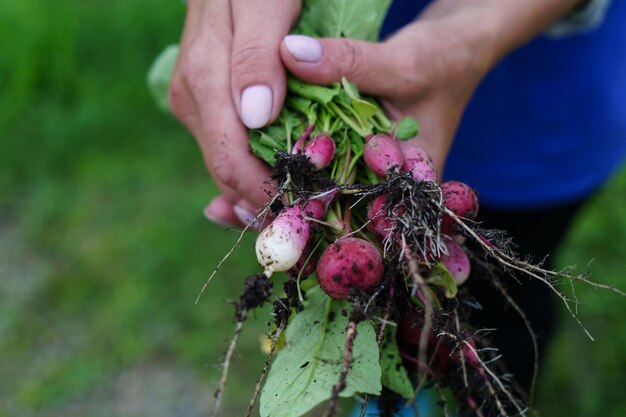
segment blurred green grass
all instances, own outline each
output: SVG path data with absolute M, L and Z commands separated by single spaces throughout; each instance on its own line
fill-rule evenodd
M 216 192 L 205 170 L 195 143 L 176 121 L 154 108 L 145 86 L 145 73 L 160 49 L 178 39 L 185 7 L 177 1 L 88 1 L 0 0 L 0 81 L 0 234 L 0 416 L 193 416 L 206 414 L 218 374 L 217 365 L 232 328 L 232 308 L 226 300 L 237 297 L 243 276 L 256 270 L 249 237 L 242 244 L 242 250 L 227 263 L 199 305 L 194 305 L 195 296 L 214 265 L 236 239 L 236 233 L 211 224 L 202 217 L 202 209 Z M 626 416 L 626 400 L 622 393 L 626 380 L 626 328 L 621 322 L 626 303 L 611 294 L 580 288 L 581 314 L 598 341 L 592 344 L 566 317 L 541 381 L 539 408 L 548 416 Z M 626 175 L 622 174 L 585 209 L 558 259 L 563 264 L 586 264 L 591 258 L 594 279 L 624 287 L 623 272 L 626 266 Z M 228 389 L 226 415 L 240 415 L 263 361 L 256 338 L 263 332 L 267 315 L 262 312 L 247 325 Z

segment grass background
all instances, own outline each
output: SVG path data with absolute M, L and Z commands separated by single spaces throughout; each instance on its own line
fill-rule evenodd
M 227 300 L 238 296 L 243 275 L 257 270 L 250 255 L 252 239 L 245 239 L 237 256 L 230 259 L 199 305 L 192 303 L 208 273 L 237 236 L 204 220 L 201 210 L 216 193 L 192 139 L 171 117 L 161 114 L 152 103 L 145 86 L 145 74 L 154 57 L 166 45 L 178 40 L 185 9 L 178 1 L 0 0 L 0 325 L 0 416 L 206 416 L 218 374 L 216 367 L 232 328 L 232 309 Z M 626 328 L 622 321 L 626 303 L 611 294 L 579 288 L 582 318 L 598 340 L 591 344 L 571 321 L 565 318 L 541 379 L 538 407 L 546 416 L 626 416 Z M 626 262 L 626 173 L 620 174 L 583 210 L 559 256 L 561 265 L 593 261 L 594 279 L 623 287 Z M 263 360 L 256 340 L 264 328 L 266 315 L 262 312 L 248 324 L 234 367 L 224 415 L 240 416 Z

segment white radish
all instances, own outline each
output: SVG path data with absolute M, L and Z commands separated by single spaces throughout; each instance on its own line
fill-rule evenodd
M 299 260 L 305 248 L 310 236 L 310 224 L 306 221 L 301 206 L 292 206 L 283 210 L 269 226 L 262 231 L 256 241 L 255 248 L 258 262 L 263 266 L 265 275 L 269 277 L 275 272 L 286 271 L 293 267 Z

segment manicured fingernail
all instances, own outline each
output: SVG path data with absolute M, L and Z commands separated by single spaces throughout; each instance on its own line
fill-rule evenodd
M 285 45 L 296 61 L 312 63 L 319 62 L 322 58 L 323 51 L 321 43 L 315 39 L 307 36 L 299 35 L 287 35 L 284 39 Z
M 204 212 L 204 216 L 210 221 L 214 223 L 228 227 L 236 227 L 238 226 L 234 224 L 225 219 L 221 218 L 217 216 L 206 208 L 205 208 Z
M 268 86 L 262 85 L 255 85 L 248 87 L 242 92 L 241 99 L 241 114 L 242 122 L 249 128 L 256 129 L 264 126 L 269 122 L 271 115 L 273 99 L 273 95 L 272 91 Z
M 258 229 L 259 225 L 258 219 L 254 213 L 243 207 L 239 205 L 234 205 L 233 210 L 238 219 L 245 225 L 250 225 L 250 228 L 254 229 Z
M 211 201 L 203 211 L 205 217 L 212 222 L 229 227 L 237 227 L 237 225 L 227 219 L 232 216 L 233 209 L 226 200 L 218 196 L 218 197 Z

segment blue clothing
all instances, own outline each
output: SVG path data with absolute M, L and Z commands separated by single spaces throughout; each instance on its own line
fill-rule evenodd
M 615 1 L 609 9 L 603 25 L 591 32 L 558 39 L 541 36 L 510 54 L 488 74 L 476 91 L 465 112 L 448 159 L 444 177 L 464 181 L 477 190 L 482 203 L 499 209 L 520 209 L 541 208 L 567 203 L 585 197 L 595 190 L 619 167 L 626 157 L 626 1 Z M 383 36 L 410 22 L 429 2 L 425 0 L 396 0 L 392 5 L 383 28 Z
M 398 410 L 394 417 L 434 417 L 442 407 L 436 404 L 439 399 L 433 391 L 427 390 L 422 390 L 413 404 L 409 406 L 405 406 L 403 401 L 398 406 Z M 364 417 L 380 417 L 380 411 L 378 407 L 378 400 L 371 396 L 368 401 L 364 415 Z M 361 405 L 357 404 L 349 415 L 349 417 L 360 417 Z

